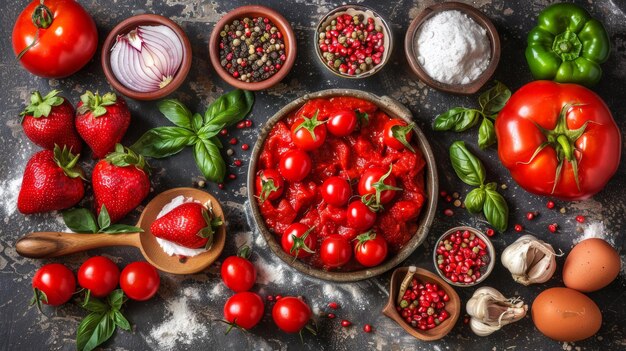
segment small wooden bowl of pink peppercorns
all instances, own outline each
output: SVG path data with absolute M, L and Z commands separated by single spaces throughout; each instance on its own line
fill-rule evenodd
M 485 280 L 492 271 L 495 265 L 496 253 L 493 245 L 489 238 L 484 233 L 474 228 L 465 226 L 453 227 L 447 231 L 437 240 L 433 256 L 435 267 L 439 275 L 449 284 L 460 287 L 469 287 L 480 283 Z
M 326 68 L 338 76 L 346 78 L 363 78 L 371 76 L 380 70 L 388 61 L 393 48 L 393 37 L 392 32 L 386 21 L 372 9 L 361 5 L 343 5 L 332 10 L 321 19 L 315 32 L 316 52 L 318 57 Z

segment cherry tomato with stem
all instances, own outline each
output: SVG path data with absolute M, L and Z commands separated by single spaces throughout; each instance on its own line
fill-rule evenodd
M 284 251 L 294 257 L 294 260 L 298 258 L 303 258 L 311 256 L 315 251 L 317 244 L 317 237 L 313 231 L 315 227 L 309 227 L 301 223 L 293 223 L 286 229 L 281 238 L 281 245 Z
M 261 170 L 257 173 L 256 182 L 256 194 L 262 203 L 267 200 L 274 200 L 280 197 L 284 190 L 284 180 L 278 170 L 272 169 L 264 169 L 266 170 Z
M 413 130 L 414 124 L 412 123 L 408 125 L 404 121 L 397 119 L 392 119 L 385 124 L 383 134 L 383 140 L 384 144 L 393 149 L 397 150 L 401 150 L 408 149 L 414 153 L 415 153 L 415 149 L 413 147 L 410 143 L 413 134 Z
M 276 302 L 272 311 L 272 316 L 274 321 L 278 328 L 288 333 L 300 333 L 305 327 L 313 332 L 308 325 L 312 315 L 312 312 L 308 304 L 298 297 L 286 296 L 288 297 L 283 297 Z
M 78 274 L 78 281 L 81 287 L 88 290 L 88 295 L 100 298 L 105 297 L 111 293 L 117 286 L 119 282 L 120 273 L 119 269 L 115 263 L 106 257 L 102 256 L 94 256 L 84 262 L 79 269 Z
M 250 290 L 256 281 L 257 273 L 255 266 L 249 261 L 250 253 L 250 247 L 244 245 L 239 250 L 238 255 L 228 257 L 223 263 L 221 267 L 221 276 L 224 284 L 234 292 L 241 292 Z
M 145 301 L 151 299 L 158 291 L 160 284 L 160 277 L 156 268 L 147 262 L 143 261 L 129 263 L 122 271 L 120 275 L 120 286 L 125 294 L 131 299 L 138 301 Z
M 323 198 L 327 203 L 338 207 L 343 206 L 347 204 L 351 196 L 352 192 L 350 185 L 348 181 L 338 176 L 333 176 L 326 179 L 322 185 L 321 189 L 321 193 Z
M 76 280 L 72 271 L 62 264 L 58 263 L 51 264 L 47 264 L 38 269 L 32 280 L 32 284 L 34 295 L 31 301 L 31 305 L 36 304 L 41 312 L 41 303 L 53 306 L 61 305 L 70 300 L 76 289 Z
M 390 165 L 389 170 L 385 172 L 384 168 L 374 167 L 365 170 L 358 184 L 358 191 L 366 203 L 375 207 L 388 203 L 395 197 L 397 191 L 401 191 L 402 189 L 396 186 L 397 184 L 395 176 L 391 174 L 392 170 L 392 165 Z
M 358 262 L 364 266 L 369 267 L 377 266 L 384 261 L 387 256 L 388 250 L 388 245 L 384 238 L 373 231 L 369 231 L 359 235 L 355 238 L 356 244 L 354 249 L 355 251 L 355 257 Z
M 344 265 L 349 262 L 352 256 L 352 248 L 348 240 L 340 234 L 333 234 L 328 236 L 322 241 L 320 249 L 320 257 L 325 266 L 332 268 L 336 268 Z
M 355 130 L 358 123 L 358 118 L 354 110 L 343 109 L 333 112 L 328 119 L 327 126 L 328 132 L 336 136 L 341 137 L 348 136 Z
M 296 120 L 291 127 L 291 136 L 292 140 L 297 147 L 303 150 L 310 151 L 318 148 L 325 142 L 327 131 L 324 121 L 319 121 L 318 118 L 319 110 L 317 110 L 312 118 L 303 117 Z
M 247 330 L 252 328 L 257 325 L 263 316 L 264 310 L 264 303 L 262 298 L 258 294 L 246 291 L 237 293 L 228 299 L 224 307 L 224 317 L 229 326 L 226 333 L 228 333 L 236 326 Z
M 347 210 L 346 217 L 348 226 L 360 232 L 365 231 L 371 228 L 375 223 L 377 218 L 377 214 L 365 204 L 360 200 L 355 200 L 350 203 Z
M 312 167 L 312 162 L 310 156 L 305 151 L 294 149 L 286 152 L 282 157 L 279 163 L 279 172 L 287 181 L 296 182 L 302 181 L 310 172 Z

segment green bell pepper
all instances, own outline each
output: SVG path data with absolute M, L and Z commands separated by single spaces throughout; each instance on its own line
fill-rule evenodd
M 568 3 L 558 3 L 545 8 L 538 17 L 538 25 L 529 32 L 525 55 L 531 71 L 535 79 L 553 80 L 559 82 L 575 83 L 590 86 L 595 85 L 600 80 L 602 73 L 600 65 L 608 59 L 610 51 L 610 44 L 608 35 L 602 24 L 597 20 L 592 18 L 586 10 L 574 4 Z

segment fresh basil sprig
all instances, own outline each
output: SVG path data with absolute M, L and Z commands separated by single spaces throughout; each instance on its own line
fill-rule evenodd
M 501 82 L 495 81 L 495 86 L 485 92 L 479 96 L 479 101 L 480 109 L 471 109 L 463 107 L 455 107 L 441 114 L 436 117 L 433 126 L 433 130 L 440 131 L 453 130 L 456 132 L 461 132 L 469 129 L 475 126 L 482 117 L 478 133 L 478 145 L 482 150 L 497 142 L 493 122 L 508 100 L 511 95 L 511 91 Z
M 130 324 L 121 311 L 122 305 L 126 302 L 126 297 L 121 289 L 116 289 L 107 298 L 105 302 L 95 298 L 90 299 L 80 306 L 90 312 L 81 322 L 77 329 L 76 342 L 78 350 L 85 351 L 89 351 L 94 349 L 99 345 L 103 343 L 111 337 L 117 326 L 130 332 L 131 328 Z
M 64 211 L 62 214 L 64 221 L 67 227 L 74 232 L 79 233 L 100 233 L 113 234 L 132 233 L 143 232 L 143 229 L 133 226 L 122 224 L 111 224 L 110 217 L 105 205 L 102 206 L 96 222 L 96 218 L 90 210 L 83 208 L 77 208 Z
M 240 90 L 234 90 L 223 95 L 210 104 L 203 116 L 197 113 L 194 114 L 178 100 L 169 99 L 158 102 L 158 107 L 162 114 L 176 126 L 157 127 L 150 130 L 143 135 L 130 148 L 143 156 L 155 158 L 164 158 L 176 154 L 188 146 L 193 146 L 194 158 L 198 167 L 206 179 L 215 182 L 223 181 L 226 171 L 226 165 L 219 149 L 223 147 L 217 136 L 221 129 L 236 123 L 243 119 L 251 110 L 254 100 L 254 96 L 252 92 Z
M 500 231 L 505 231 L 508 225 L 508 220 L 509 210 L 506 200 L 496 191 L 497 185 L 495 182 L 485 184 L 485 169 L 481 161 L 467 149 L 463 141 L 456 141 L 450 147 L 449 153 L 452 165 L 458 177 L 465 183 L 476 187 L 466 195 L 464 202 L 465 208 L 471 213 L 475 214 L 483 212 L 488 222 L 495 228 Z

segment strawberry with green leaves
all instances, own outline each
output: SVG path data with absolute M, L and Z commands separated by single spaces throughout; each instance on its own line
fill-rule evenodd
M 24 214 L 31 214 L 65 209 L 75 205 L 84 197 L 83 171 L 77 164 L 80 155 L 73 155 L 67 147 L 62 148 L 55 146 L 54 150 L 43 150 L 33 155 L 27 164 L 24 172 L 21 189 L 18 196 L 17 209 Z
M 97 93 L 87 92 L 80 96 L 81 100 L 77 106 L 76 128 L 79 134 L 92 150 L 94 159 L 99 159 L 103 158 L 110 152 L 114 150 L 116 144 L 120 142 L 125 134 L 130 122 L 130 112 L 123 98 L 117 96 L 113 93 L 107 93 L 101 96 Z
M 95 166 L 92 175 L 92 185 L 94 192 L 96 207 L 98 215 L 105 204 L 112 224 L 120 220 L 133 210 L 143 201 L 150 191 L 150 181 L 148 175 L 148 166 L 143 157 L 124 147 L 120 144 L 115 144 L 115 151 L 108 154 L 105 159 L 99 161 Z
M 203 247 L 207 249 L 210 248 L 213 242 L 213 235 L 216 229 L 223 224 L 221 218 L 215 216 L 201 204 L 196 202 L 188 202 L 178 206 L 153 222 L 150 228 L 153 235 L 160 238 L 167 240 L 184 247 L 195 249 Z
M 74 124 L 75 112 L 73 107 L 64 97 L 58 96 L 60 92 L 57 90 L 53 90 L 43 97 L 39 91 L 34 91 L 31 96 L 29 105 L 21 112 L 22 120 L 21 122 L 26 136 L 35 144 L 45 149 L 54 150 L 55 144 L 61 147 L 66 146 L 73 152 L 80 153 L 82 146 L 82 141 L 77 132 Z

